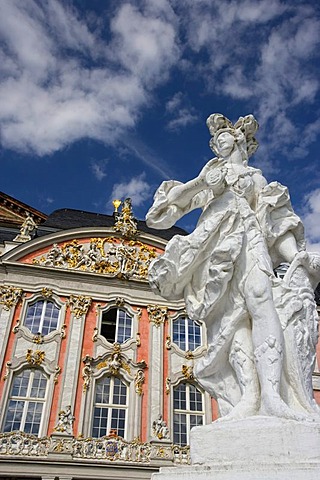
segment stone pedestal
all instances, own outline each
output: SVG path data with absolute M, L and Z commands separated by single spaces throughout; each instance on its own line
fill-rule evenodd
M 188 467 L 180 467 L 162 468 L 159 473 L 153 474 L 152 480 L 320 480 L 320 423 L 310 422 L 300 422 L 270 417 L 257 416 L 237 421 L 217 422 L 204 426 L 196 427 L 192 430 L 190 444 L 192 465 Z

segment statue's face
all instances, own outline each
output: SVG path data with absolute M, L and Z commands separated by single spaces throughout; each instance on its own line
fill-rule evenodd
M 222 132 L 217 138 L 217 147 L 219 154 L 223 157 L 225 157 L 229 155 L 233 149 L 235 141 L 234 137 L 231 133 L 227 132 Z

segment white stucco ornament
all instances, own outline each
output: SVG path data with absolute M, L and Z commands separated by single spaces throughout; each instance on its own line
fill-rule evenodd
M 254 416 L 276 417 L 296 421 L 319 421 L 319 408 L 313 398 L 311 378 L 315 359 L 318 317 L 314 300 L 314 289 L 320 279 L 320 254 L 306 252 L 303 225 L 292 209 L 287 188 L 277 182 L 268 183 L 259 170 L 248 165 L 248 160 L 258 147 L 254 136 L 259 124 L 251 114 L 241 118 L 234 124 L 221 114 L 213 114 L 206 120 L 211 136 L 210 146 L 217 156 L 207 163 L 196 178 L 185 183 L 174 181 L 164 181 L 155 193 L 154 202 L 147 215 L 147 226 L 159 229 L 169 228 L 180 218 L 191 210 L 199 207 L 203 210 L 195 230 L 187 236 L 176 235 L 167 245 L 165 253 L 153 261 L 149 268 L 149 281 L 152 288 L 168 300 L 185 300 L 188 317 L 194 320 L 202 320 L 207 326 L 208 354 L 196 364 L 194 373 L 197 380 L 218 402 L 221 418 L 218 422 L 239 420 Z M 274 270 L 282 261 L 291 264 L 283 280 L 276 278 Z

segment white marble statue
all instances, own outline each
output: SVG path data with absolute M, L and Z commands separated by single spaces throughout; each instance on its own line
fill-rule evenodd
M 222 114 L 212 114 L 206 122 L 211 134 L 210 147 L 217 156 L 207 163 L 196 178 L 184 184 L 177 181 L 164 181 L 155 194 L 154 203 L 147 215 L 147 226 L 159 229 L 169 228 L 180 218 L 191 210 L 201 207 L 203 211 L 194 232 L 186 236 L 176 235 L 167 245 L 165 253 L 153 261 L 149 269 L 150 286 L 168 300 L 184 300 L 188 315 L 191 319 L 203 321 L 207 326 L 208 354 L 196 365 L 194 374 L 199 382 L 218 402 L 221 417 L 228 419 L 240 419 L 255 415 L 264 415 L 296 420 L 318 418 L 319 410 L 313 396 L 311 381 L 317 340 L 317 315 L 313 291 L 320 278 L 320 255 L 306 253 L 303 225 L 292 209 L 287 188 L 276 182 L 268 184 L 259 169 L 248 166 L 248 160 L 258 147 L 254 136 L 259 126 L 252 114 L 241 118 L 234 124 Z M 273 271 L 282 261 L 291 264 L 283 280 L 276 278 Z

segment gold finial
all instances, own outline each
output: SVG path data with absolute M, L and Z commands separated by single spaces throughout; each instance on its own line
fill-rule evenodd
M 112 201 L 115 210 L 113 210 L 117 213 L 118 212 L 118 208 L 119 208 L 122 202 L 120 201 L 122 200 L 119 200 L 115 199 L 114 201 L 113 199 L 113 203 Z

